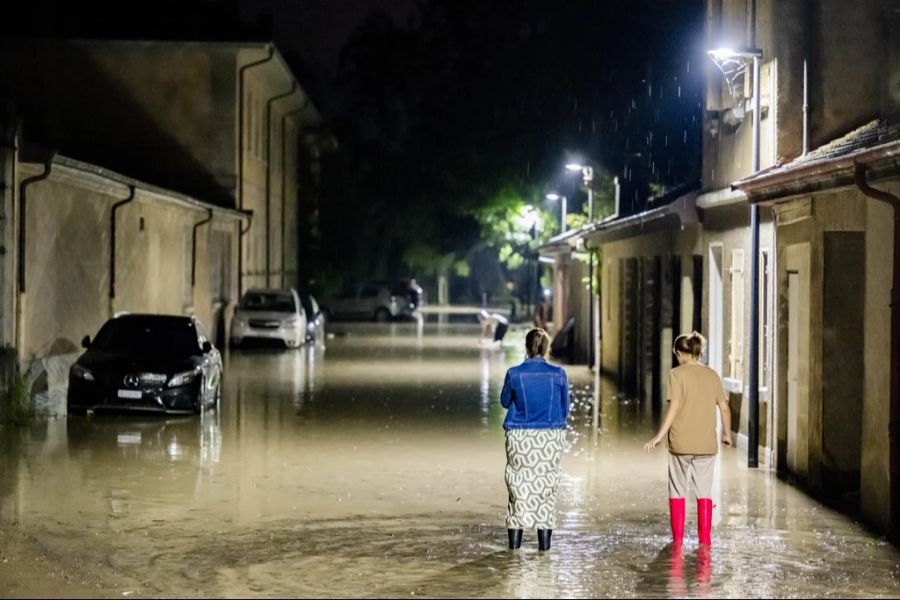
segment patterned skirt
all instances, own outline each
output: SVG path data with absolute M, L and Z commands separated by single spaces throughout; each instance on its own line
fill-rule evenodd
M 505 471 L 505 477 L 509 495 L 507 521 L 507 528 L 512 529 L 536 528 L 541 529 L 554 529 L 556 520 L 556 497 L 560 474 L 560 458 L 565 442 L 565 429 L 511 429 L 506 431 L 506 443 L 507 465 Z

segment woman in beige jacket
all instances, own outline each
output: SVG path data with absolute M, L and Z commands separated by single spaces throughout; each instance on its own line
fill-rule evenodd
M 731 418 L 729 405 L 720 376 L 716 371 L 700 362 L 706 341 L 698 332 L 682 335 L 675 340 L 673 351 L 680 365 L 671 370 L 668 379 L 668 395 L 669 407 L 665 418 L 656 436 L 644 445 L 649 454 L 668 436 L 669 459 L 668 463 L 670 519 L 674 544 L 679 547 L 683 539 L 685 515 L 685 499 L 691 483 L 697 500 L 699 540 L 701 544 L 711 545 L 711 532 L 713 503 L 711 498 L 715 458 L 718 448 L 716 430 L 717 406 L 721 415 L 723 428 L 722 445 L 731 446 Z

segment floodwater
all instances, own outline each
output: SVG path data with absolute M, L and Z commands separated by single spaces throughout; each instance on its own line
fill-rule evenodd
M 522 331 L 511 331 L 502 349 L 480 349 L 477 328 L 463 325 L 355 324 L 337 327 L 325 350 L 235 352 L 227 356 L 225 388 L 220 409 L 196 418 L 93 417 L 52 420 L 6 436 L 0 447 L 0 543 L 16 550 L 9 559 L 0 548 L 0 596 L 56 595 L 145 596 L 597 597 L 689 596 L 694 597 L 849 597 L 900 596 L 900 552 L 853 521 L 817 503 L 764 470 L 746 470 L 743 451 L 725 450 L 716 469 L 714 545 L 707 552 L 696 544 L 695 511 L 689 502 L 686 545 L 679 555 L 669 547 L 665 451 L 648 457 L 640 446 L 654 431 L 653 410 L 602 389 L 599 431 L 590 429 L 590 376 L 585 368 L 571 368 L 575 404 L 559 497 L 560 520 L 551 551 L 538 554 L 535 534 L 527 531 L 521 552 L 506 550 L 503 431 L 499 395 L 506 367 L 522 359 Z

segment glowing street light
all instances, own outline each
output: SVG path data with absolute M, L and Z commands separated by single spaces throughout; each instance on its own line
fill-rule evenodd
M 545 198 L 552 201 L 561 200 L 561 232 L 564 233 L 567 231 L 566 219 L 567 215 L 567 197 L 563 195 L 560 195 L 554 192 L 546 194 Z
M 759 341 L 758 337 L 759 317 L 759 206 L 753 202 L 750 206 L 751 252 L 751 283 L 749 329 L 748 333 L 749 341 L 748 439 L 748 468 L 758 467 L 759 410 Z M 752 173 L 758 172 L 760 167 L 760 66 L 762 55 L 761 49 L 753 48 L 737 51 L 724 47 L 708 51 L 708 55 L 722 72 L 732 90 L 734 80 L 752 64 L 752 94 L 753 98 L 752 141 Z
M 592 307 L 589 311 L 589 342 L 588 346 L 589 356 L 589 361 L 595 365 L 595 387 L 599 390 L 599 353 L 595 353 L 594 348 L 595 339 L 599 341 L 599 318 L 595 322 L 594 313 L 594 290 L 593 281 L 594 277 L 593 268 L 593 261 L 594 255 L 592 251 L 589 255 L 588 275 L 589 297 Z M 593 224 L 593 194 L 591 185 L 594 177 L 593 167 L 575 162 L 566 164 L 566 170 L 570 172 L 580 172 L 588 194 L 588 222 Z M 598 414 L 596 405 L 593 413 Z
M 578 163 L 568 163 L 565 168 L 568 172 L 581 172 L 583 182 L 587 189 L 588 195 L 588 218 L 589 222 L 593 222 L 593 197 L 591 183 L 593 180 L 594 172 L 592 167 Z

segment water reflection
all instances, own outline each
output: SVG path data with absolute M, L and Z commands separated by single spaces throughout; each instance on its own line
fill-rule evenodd
M 612 381 L 603 380 L 597 398 L 586 368 L 569 368 L 573 405 L 570 451 L 563 457 L 559 526 L 551 553 L 538 553 L 533 532 L 528 532 L 521 553 L 505 551 L 502 419 L 505 413 L 498 400 L 506 368 L 522 359 L 523 331 L 511 330 L 501 349 L 479 348 L 477 325 L 411 322 L 377 326 L 358 324 L 333 327 L 327 349 L 235 352 L 228 354 L 221 410 L 190 418 L 108 416 L 47 422 L 0 436 L 0 521 L 17 521 L 55 556 L 90 556 L 105 568 L 138 581 L 137 595 L 276 596 L 475 596 L 496 597 L 876 595 L 895 588 L 900 562 L 897 551 L 846 518 L 827 510 L 765 472 L 742 469 L 738 451 L 723 452 L 717 463 L 712 552 L 696 546 L 695 511 L 688 510 L 685 545 L 678 553 L 669 545 L 665 454 L 649 457 L 640 448 L 656 424 L 646 404 L 619 395 Z M 599 405 L 597 429 L 592 426 L 593 407 Z

